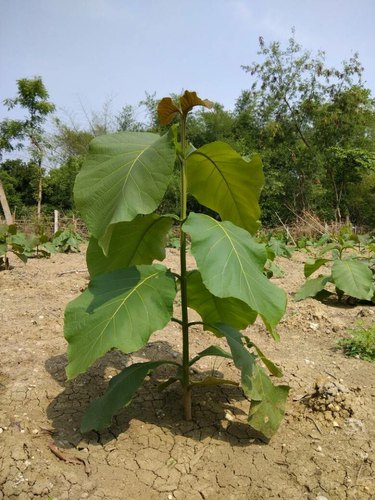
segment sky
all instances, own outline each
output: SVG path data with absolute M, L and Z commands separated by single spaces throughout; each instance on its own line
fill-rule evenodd
M 241 67 L 257 60 L 258 39 L 261 34 L 266 43 L 277 40 L 285 44 L 294 26 L 298 43 L 314 53 L 320 49 L 325 50 L 329 65 L 338 65 L 358 51 L 365 70 L 364 77 L 367 86 L 375 97 L 375 29 L 375 0 L 110 0 L 0 0 L 0 100 L 16 96 L 16 79 L 41 76 L 60 117 L 73 118 L 76 122 L 87 126 L 84 112 L 99 111 L 105 101 L 111 100 L 113 112 L 117 112 L 126 104 L 135 105 L 145 97 L 145 91 L 156 94 L 158 98 L 187 89 L 197 91 L 199 96 L 221 103 L 228 109 L 233 109 L 238 96 L 251 85 L 250 77 Z M 0 104 L 0 119 L 11 116 L 6 108 Z

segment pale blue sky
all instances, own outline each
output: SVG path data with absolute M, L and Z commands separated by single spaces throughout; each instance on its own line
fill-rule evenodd
M 99 110 L 106 98 L 113 97 L 113 111 L 117 111 L 125 104 L 135 104 L 144 97 L 144 91 L 155 92 L 160 97 L 185 89 L 196 90 L 201 97 L 221 102 L 228 109 L 232 109 L 242 90 L 250 87 L 250 77 L 239 67 L 255 61 L 259 34 L 268 42 L 274 40 L 286 41 L 289 36 L 291 27 L 295 26 L 297 39 L 307 50 L 325 49 L 329 64 L 338 64 L 358 50 L 365 69 L 367 85 L 375 95 L 375 71 L 374 42 L 375 0 L 137 0 L 0 0 L 0 100 L 16 95 L 16 79 L 41 75 L 60 116 L 65 110 L 84 123 L 80 102 L 88 110 Z M 0 106 L 0 118 L 7 116 L 6 107 Z

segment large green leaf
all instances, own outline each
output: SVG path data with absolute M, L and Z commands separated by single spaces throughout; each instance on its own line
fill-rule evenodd
M 87 263 L 90 276 L 93 277 L 108 272 L 135 265 L 146 264 L 151 264 L 154 259 L 162 261 L 165 257 L 165 246 L 167 234 L 173 224 L 173 219 L 169 217 L 162 217 L 155 214 L 151 214 L 146 216 L 139 216 L 130 222 L 122 222 L 114 225 L 111 240 L 108 249 L 108 255 L 105 256 L 96 238 L 91 237 L 87 251 Z
M 332 281 L 332 276 L 320 275 L 319 277 L 312 279 L 306 280 L 302 287 L 298 290 L 294 296 L 294 301 L 299 301 L 304 299 L 308 297 L 314 297 L 323 290 L 325 286 L 328 282 Z
M 367 264 L 358 260 L 350 259 L 345 260 L 337 260 L 333 263 L 332 270 L 332 276 L 336 286 L 345 293 L 353 297 L 364 300 L 371 300 L 374 293 L 374 288 L 372 282 L 372 273 Z
M 238 329 L 243 329 L 254 322 L 258 314 L 253 310 L 244 302 L 235 298 L 220 298 L 215 296 L 204 286 L 200 272 L 197 269 L 188 273 L 187 280 L 188 306 L 198 312 L 205 324 L 205 329 L 213 331 L 212 324 L 217 323 L 222 323 L 229 324 Z
M 219 222 L 205 215 L 191 213 L 183 226 L 183 230 L 191 235 L 192 242 L 191 251 L 196 260 L 205 287 L 214 295 L 221 298 L 234 297 L 246 303 L 248 307 L 260 314 L 270 332 L 274 334 L 274 328 L 284 314 L 286 306 L 286 293 L 274 285 L 263 275 L 263 268 L 268 256 L 263 245 L 258 244 L 245 230 L 237 227 L 230 222 Z
M 145 345 L 153 332 L 164 327 L 171 318 L 173 310 L 173 302 L 176 293 L 175 282 L 173 277 L 164 266 L 158 264 L 147 266 L 137 266 L 108 273 L 97 276 L 91 281 L 87 290 L 77 298 L 68 304 L 65 313 L 65 337 L 69 343 L 67 375 L 70 379 L 85 371 L 94 361 L 112 348 L 117 348 L 127 353 L 136 351 Z
M 142 384 L 148 373 L 163 364 L 175 364 L 177 363 L 166 361 L 153 361 L 155 362 L 137 363 L 125 368 L 123 371 L 111 379 L 107 390 L 104 395 L 91 403 L 84 415 L 81 424 L 81 432 L 87 432 L 91 430 L 101 431 L 110 425 L 113 415 L 120 409 L 128 405 L 131 401 L 135 393 Z
M 266 356 L 257 345 L 252 342 L 247 336 L 244 336 L 245 341 L 248 348 L 254 348 L 259 358 L 267 368 L 272 375 L 277 377 L 281 377 L 284 375 L 283 374 L 280 368 L 268 358 Z
M 255 355 L 253 354 L 244 346 L 242 334 L 235 329 L 228 325 L 222 324 L 215 324 L 215 326 L 226 339 L 230 348 L 233 360 L 235 365 L 241 372 L 241 386 L 246 396 L 251 400 L 253 389 L 252 377 L 256 359 Z
M 329 259 L 321 258 L 319 258 L 315 260 L 308 260 L 305 262 L 304 269 L 304 274 L 307 279 L 310 275 L 311 275 L 322 266 L 329 262 Z
M 172 130 L 167 134 L 161 137 L 156 134 L 149 133 L 123 132 L 97 137 L 90 144 L 89 153 L 76 180 L 74 191 L 76 205 L 86 222 L 91 233 L 95 236 L 106 253 L 111 235 L 111 225 L 120 222 L 133 220 L 138 214 L 148 214 L 154 211 L 160 203 L 166 190 L 173 172 L 175 157 L 175 150 Z
M 254 234 L 259 226 L 260 208 L 258 202 L 261 189 L 264 183 L 261 159 L 255 154 L 249 162 L 244 159 L 227 144 L 220 142 L 214 142 L 198 149 L 188 156 L 187 163 L 188 190 L 200 203 L 219 213 L 222 220 L 228 220 Z
M 251 427 L 262 434 L 268 439 L 276 432 L 284 416 L 286 403 L 290 387 L 285 385 L 281 385 L 275 386 L 261 367 L 255 365 L 253 372 L 253 391 L 250 409 L 248 417 L 248 422 Z
M 265 372 L 256 362 L 256 357 L 245 348 L 243 340 L 246 342 L 246 338 L 230 326 L 216 323 L 215 327 L 225 336 L 230 347 L 234 362 L 237 368 L 241 369 L 241 386 L 246 396 L 251 400 L 251 404 L 248 419 L 249 425 L 269 439 L 275 433 L 281 422 L 285 411 L 285 405 L 290 387 L 284 385 L 274 386 L 272 382 Z

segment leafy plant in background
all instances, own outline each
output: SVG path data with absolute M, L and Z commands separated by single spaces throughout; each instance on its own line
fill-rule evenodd
M 80 252 L 79 246 L 85 240 L 71 228 L 59 230 L 51 239 L 46 234 L 27 234 L 18 230 L 16 225 L 8 226 L 4 225 L 0 227 L 0 268 L 9 269 L 9 260 L 8 256 L 9 252 L 14 254 L 25 263 L 30 258 L 35 258 L 50 257 L 51 254 L 58 252 Z
M 375 268 L 375 261 L 374 256 L 371 252 L 371 246 L 369 246 L 368 255 L 365 256 L 356 249 L 359 239 L 357 235 L 350 233 L 345 229 L 338 235 L 337 240 L 322 245 L 320 250 L 316 258 L 307 260 L 304 267 L 304 274 L 307 279 L 303 286 L 299 289 L 294 298 L 297 301 L 310 297 L 324 298 L 331 293 L 324 288 L 330 283 L 335 286 L 335 290 L 339 300 L 341 300 L 344 294 L 357 299 L 371 301 L 375 302 L 375 286 L 374 282 Z M 330 267 L 330 274 L 319 274 L 319 276 L 314 278 L 309 277 L 323 266 Z M 330 257 L 326 256 L 330 253 Z
M 375 325 L 372 325 L 367 328 L 363 325 L 359 325 L 350 331 L 350 337 L 339 339 L 338 344 L 347 356 L 360 358 L 367 361 L 375 361 Z
M 231 359 L 241 372 L 241 387 L 251 403 L 247 422 L 268 439 L 276 431 L 283 417 L 289 386 L 274 385 L 264 368 L 278 378 L 282 373 L 240 330 L 253 323 L 259 314 L 273 338 L 278 339 L 275 327 L 285 312 L 286 294 L 270 282 L 263 273 L 267 257 L 266 247 L 258 243 L 252 235 L 257 231 L 260 212 L 258 201 L 264 178 L 260 159 L 256 154 L 248 162 L 224 142 L 214 142 L 196 149 L 187 141 L 186 122 L 188 114 L 195 106 L 211 107 L 211 103 L 198 97 L 196 93 L 186 91 L 177 102 L 168 97 L 161 100 L 158 107 L 159 122 L 166 127 L 177 117 L 180 125 L 172 125 L 165 135 L 142 132 L 124 132 L 98 137 L 91 142 L 89 154 L 76 180 L 75 189 L 76 203 L 92 234 L 87 251 L 87 262 L 91 280 L 87 289 L 67 306 L 65 316 L 65 336 L 69 344 L 67 373 L 69 380 L 84 372 L 100 357 L 114 347 L 127 354 L 139 350 L 147 343 L 152 333 L 164 327 L 171 320 L 182 327 L 182 363 L 169 360 L 136 363 L 127 367 L 112 379 L 105 394 L 89 406 L 82 420 L 81 430 L 85 432 L 94 429 L 99 431 L 110 425 L 112 417 L 117 411 L 128 404 L 149 373 L 164 363 L 175 368 L 175 374 L 161 385 L 162 389 L 178 381 L 182 386 L 185 419 L 192 419 L 191 395 L 193 387 L 233 382 L 211 376 L 201 381 L 191 378 L 190 369 L 199 360 L 206 356 L 216 356 Z M 191 359 L 189 351 L 190 328 L 198 323 L 189 321 L 188 308 L 194 309 L 201 317 L 200 325 L 214 336 L 226 339 L 229 351 L 213 344 Z M 162 216 L 154 212 L 161 202 L 173 174 L 177 157 L 180 174 L 180 214 Z M 154 260 L 164 261 L 167 235 L 175 221 L 180 227 L 180 272 L 173 273 L 160 263 L 153 264 Z M 221 222 L 207 215 L 186 212 L 188 192 L 202 204 L 220 215 Z M 186 262 L 187 234 L 191 241 L 191 251 L 198 268 L 188 272 Z M 177 289 L 180 293 L 181 314 L 172 312 Z
M 80 252 L 80 246 L 85 240 L 71 227 L 67 227 L 56 232 L 53 237 L 50 243 L 51 245 L 51 249 L 58 252 L 68 253 L 70 252 L 75 253 Z
M 267 253 L 267 260 L 265 265 L 265 269 L 267 277 L 281 277 L 284 275 L 284 271 L 275 263 L 275 258 L 278 257 L 291 258 L 295 247 L 289 245 L 281 238 L 277 238 L 271 235 L 265 245 Z
M 1 225 L 0 228 L 0 269 L 4 267 L 5 269 L 9 269 L 9 262 L 8 253 L 12 251 L 16 255 L 22 260 L 25 261 L 22 252 L 20 253 L 15 250 L 13 250 L 11 242 L 12 236 L 17 233 L 17 229 L 15 225 Z
M 16 225 L 10 225 L 8 226 L 4 225 L 0 227 L 0 266 L 9 269 L 9 260 L 8 255 L 10 251 L 26 264 L 28 258 L 32 257 L 38 249 L 38 246 L 41 246 L 39 251 L 42 256 L 49 254 L 49 252 L 43 248 L 43 243 L 47 242 L 48 238 L 44 236 L 28 235 L 18 230 Z

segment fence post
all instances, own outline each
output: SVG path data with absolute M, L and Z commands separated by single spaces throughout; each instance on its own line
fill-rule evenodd
M 14 223 L 14 221 L 11 213 L 10 210 L 6 195 L 2 184 L 0 180 L 0 203 L 3 210 L 7 226 L 8 225 L 10 225 Z
M 59 212 L 58 210 L 54 210 L 54 235 L 59 229 Z

